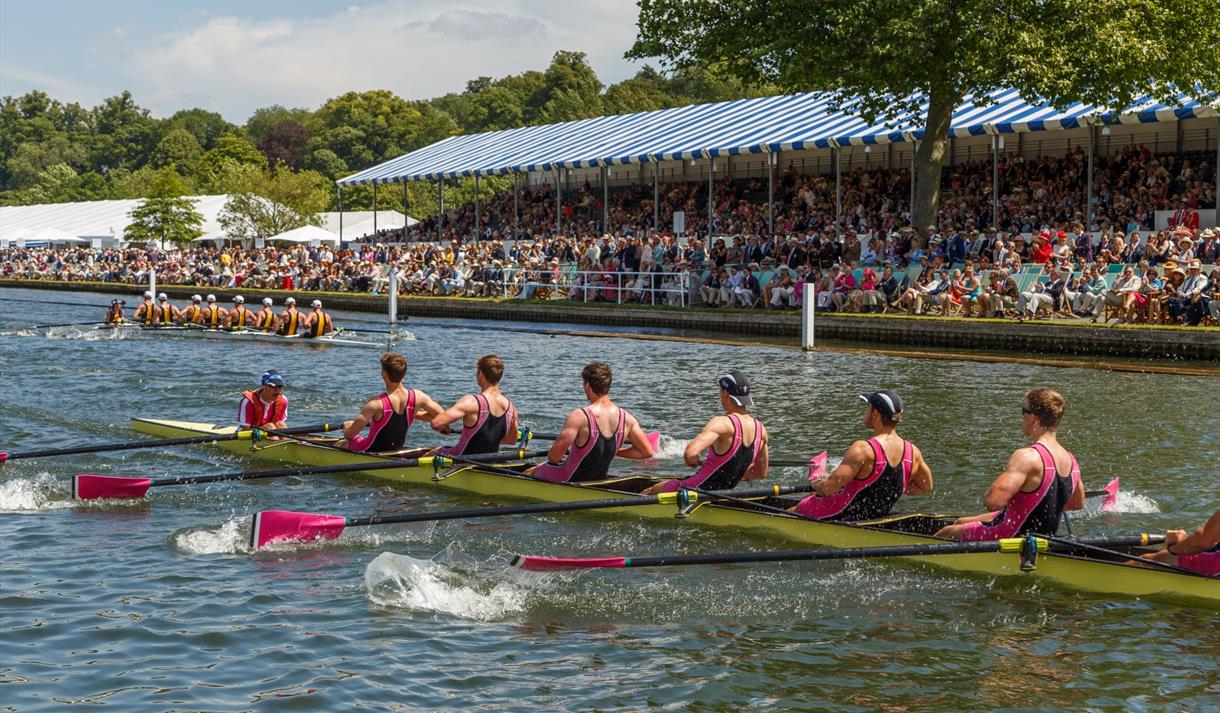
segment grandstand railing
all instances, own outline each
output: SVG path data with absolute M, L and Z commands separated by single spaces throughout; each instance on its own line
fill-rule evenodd
M 504 282 L 500 287 L 501 295 L 506 298 L 531 299 L 542 297 L 551 299 L 558 298 L 573 301 L 660 304 L 684 307 L 690 306 L 693 290 L 692 273 L 685 271 L 675 272 L 627 271 L 580 271 L 569 265 L 555 270 L 542 270 L 518 268 L 506 269 Z

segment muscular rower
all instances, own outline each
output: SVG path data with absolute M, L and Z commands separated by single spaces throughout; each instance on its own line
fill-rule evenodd
M 1081 510 L 1086 502 L 1077 459 L 1057 441 L 1057 431 L 1064 413 L 1064 400 L 1058 392 L 1043 387 L 1026 392 L 1022 408 L 1023 430 L 1031 445 L 1017 450 L 1011 455 L 1005 468 L 986 494 L 984 504 L 991 512 L 963 518 L 936 533 L 937 537 L 966 541 L 981 541 L 1015 537 L 1030 532 L 1046 535 L 1056 534 L 1064 510 Z
M 200 323 L 202 312 L 202 297 L 197 294 L 191 297 L 191 305 L 185 308 L 180 311 L 181 322 L 188 325 Z
M 240 330 L 255 324 L 255 314 L 245 307 L 244 301 L 244 297 L 240 295 L 236 295 L 231 299 L 235 306 L 228 312 L 227 319 L 227 325 L 230 330 Z
M 153 300 L 153 294 L 150 290 L 143 293 L 143 301 L 137 307 L 132 316 L 133 321 L 149 326 L 155 325 L 157 318 L 157 308 Z
M 512 402 L 502 394 L 499 387 L 504 371 L 503 361 L 497 355 L 485 355 L 476 362 L 476 380 L 480 391 L 476 394 L 465 394 L 449 409 L 431 421 L 432 428 L 439 432 L 449 433 L 451 425 L 460 422 L 462 427 L 460 439 L 455 446 L 438 449 L 439 454 L 456 456 L 496 452 L 501 444 L 512 444 L 516 441 L 518 430 L 516 410 Z
M 254 325 L 259 331 L 269 333 L 275 330 L 277 319 L 273 309 L 273 301 L 271 297 L 267 297 L 262 300 L 263 309 L 254 315 Z
M 157 312 L 157 323 L 164 326 L 170 326 L 180 321 L 181 317 L 180 311 L 170 302 L 166 293 L 159 293 L 158 298 L 159 306 Z
M 216 298 L 213 294 L 208 294 L 206 298 L 206 305 L 199 311 L 194 323 L 212 329 L 218 329 L 223 326 L 227 317 L 227 311 L 218 305 Z
M 698 470 L 686 479 L 663 481 L 644 490 L 643 495 L 675 491 L 682 487 L 712 490 L 726 490 L 734 488 L 741 480 L 754 480 L 766 478 L 769 466 L 769 454 L 767 432 L 762 423 L 748 413 L 753 404 L 748 379 L 738 371 L 732 371 L 719 379 L 720 401 L 725 414 L 711 418 L 699 434 L 687 444 L 684 455 L 685 462 Z
M 121 299 L 113 299 L 107 312 L 105 319 L 105 324 L 121 324 L 126 322 L 124 314 L 125 301 Z
M 934 488 L 932 473 L 919 448 L 899 435 L 896 430 L 904 412 L 901 398 L 892 390 L 883 390 L 859 396 L 867 405 L 863 418 L 863 425 L 874 432 L 868 440 L 858 440 L 851 444 L 839 465 L 825 478 L 815 481 L 813 485 L 814 494 L 802 500 L 792 511 L 820 520 L 859 521 L 887 516 L 902 495 L 917 495 L 931 492 Z
M 593 361 L 582 370 L 583 389 L 589 405 L 573 411 L 567 416 L 564 426 L 548 452 L 548 462 L 533 469 L 532 476 L 553 482 L 577 482 L 603 480 L 607 477 L 609 467 L 615 456 L 643 461 L 653 456 L 653 449 L 638 421 L 624 409 L 613 403 L 609 394 L 612 383 L 612 371 L 608 365 Z M 622 447 L 626 440 L 632 441 L 630 447 Z
M 279 319 L 279 326 L 277 332 L 282 335 L 296 335 L 299 327 L 303 317 L 297 309 L 295 298 L 289 296 L 285 301 L 285 309 Z
M 1204 525 L 1189 534 L 1182 530 L 1171 530 L 1166 533 L 1165 547 L 1157 552 L 1146 554 L 1144 558 L 1173 565 L 1214 577 L 1220 576 L 1220 510 L 1217 510 Z
M 311 312 L 304 319 L 304 326 L 306 333 L 309 337 L 314 338 L 333 332 L 333 324 L 330 315 L 323 311 L 321 301 L 316 299 L 311 302 Z
M 283 394 L 285 382 L 282 376 L 275 370 L 269 370 L 261 376 L 261 385 L 259 390 L 244 391 L 238 409 L 238 423 L 241 428 L 257 428 L 280 429 L 287 427 L 287 416 L 288 400 Z
M 354 452 L 390 452 L 402 449 L 409 428 L 415 420 L 430 421 L 443 413 L 443 408 L 421 390 L 405 388 L 402 383 L 407 371 L 407 360 L 402 354 L 386 353 L 380 359 L 382 379 L 385 387 L 383 392 L 366 403 L 356 418 L 345 422 L 343 427 L 344 439 L 338 445 Z M 367 437 L 360 434 L 367 426 L 369 430 Z

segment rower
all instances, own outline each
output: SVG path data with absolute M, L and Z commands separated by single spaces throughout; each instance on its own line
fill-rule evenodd
M 1045 535 L 1055 535 L 1064 510 L 1081 510 L 1086 502 L 1077 459 L 1057 441 L 1056 433 L 1064 413 L 1064 400 L 1058 392 L 1044 387 L 1026 392 L 1022 409 L 1024 434 L 1032 443 L 1012 453 L 1004 470 L 991 486 L 983 502 L 991 512 L 963 518 L 937 532 L 937 537 L 966 541 L 983 541 L 1017 537 L 1028 532 Z
M 147 326 L 151 326 L 156 323 L 158 310 L 153 300 L 153 294 L 150 290 L 143 293 L 143 302 L 136 309 L 132 317 L 134 321 L 141 323 Z
M 1188 534 L 1182 530 L 1170 530 L 1165 535 L 1165 547 L 1157 552 L 1146 554 L 1144 558 L 1169 564 L 1210 576 L 1220 576 L 1220 510 L 1217 510 L 1203 526 Z
M 244 305 L 244 296 L 237 295 L 232 298 L 235 307 L 228 314 L 228 327 L 231 331 L 243 329 L 255 323 L 255 314 L 249 310 Z
M 279 328 L 277 333 L 284 335 L 296 335 L 301 316 L 296 307 L 296 302 L 294 297 L 288 297 L 285 301 L 285 310 L 279 319 Z
M 105 324 L 121 324 L 125 322 L 124 309 L 125 301 L 117 298 L 112 300 L 109 309 L 105 318 Z
M 748 413 L 753 404 L 748 379 L 738 371 L 732 371 L 719 379 L 720 401 L 725 414 L 711 418 L 699 434 L 687 444 L 684 455 L 686 464 L 699 469 L 691 476 L 684 479 L 663 481 L 644 490 L 642 495 L 676 491 L 680 488 L 699 488 L 709 490 L 730 490 L 742 480 L 756 480 L 766 478 L 769 466 L 769 454 L 767 433 L 762 423 Z M 706 451 L 706 459 L 701 456 Z
M 273 301 L 271 297 L 267 297 L 262 300 L 263 307 L 261 311 L 254 315 L 255 319 L 254 326 L 260 331 L 269 333 L 274 331 L 277 319 L 273 309 Z
M 889 514 L 901 496 L 925 494 L 934 490 L 932 473 L 919 448 L 897 434 L 897 424 L 902 420 L 903 406 L 900 396 L 890 389 L 859 395 L 867 405 L 863 418 L 863 425 L 874 432 L 872 438 L 852 442 L 839 465 L 826 477 L 813 482 L 814 495 L 807 497 L 791 510 L 807 517 L 822 520 L 857 521 L 883 517 Z
M 258 428 L 281 429 L 286 428 L 288 401 L 283 394 L 285 382 L 282 376 L 275 370 L 269 370 L 262 375 L 260 388 L 256 391 L 247 391 L 243 392 L 238 411 L 238 423 L 241 428 Z
M 395 353 L 384 353 L 380 359 L 382 380 L 385 388 L 383 392 L 366 403 L 356 418 L 345 422 L 343 427 L 344 439 L 336 444 L 353 452 L 391 452 L 401 450 L 410 425 L 417 420 L 430 421 L 443 413 L 443 408 L 421 390 L 404 388 L 402 383 L 407 371 L 407 360 L 403 355 Z M 370 429 L 367 436 L 360 435 L 366 426 Z
M 460 421 L 462 426 L 460 439 L 455 446 L 438 449 L 437 453 L 443 455 L 464 455 L 496 452 L 501 444 L 514 444 L 519 431 L 514 404 L 501 393 L 499 386 L 504 370 L 504 363 L 497 355 L 485 355 L 476 362 L 476 380 L 481 393 L 464 395 L 449 409 L 431 421 L 432 428 L 441 433 L 451 433 L 449 426 Z
M 170 302 L 166 293 L 159 293 L 158 298 L 159 305 L 157 316 L 157 323 L 162 326 L 171 326 L 181 319 L 180 311 Z
M 602 480 L 607 477 L 609 467 L 615 456 L 637 460 L 650 459 L 654 454 L 651 444 L 637 420 L 625 410 L 613 403 L 609 394 L 612 383 L 612 371 L 608 365 L 593 361 L 582 369 L 583 391 L 590 405 L 572 411 L 567 417 L 564 426 L 548 452 L 548 462 L 529 471 L 534 477 L 553 482 L 578 482 Z M 623 445 L 629 439 L 632 444 L 624 449 Z
M 202 297 L 197 294 L 191 297 L 191 305 L 181 310 L 180 311 L 181 322 L 186 325 L 199 324 L 202 316 L 202 309 L 201 305 Z
M 308 336 L 314 338 L 333 332 L 333 324 L 330 315 L 326 313 L 322 310 L 322 304 L 320 300 L 315 299 L 310 303 L 311 311 L 304 319 L 304 327 Z
M 207 305 L 198 313 L 195 323 L 212 329 L 218 329 L 222 327 L 227 317 L 227 311 L 222 308 L 217 304 L 216 297 L 212 294 L 208 294 L 206 298 Z

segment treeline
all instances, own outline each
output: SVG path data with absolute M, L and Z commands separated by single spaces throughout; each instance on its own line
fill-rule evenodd
M 692 69 L 666 76 L 647 66 L 630 79 L 605 87 L 583 53 L 560 51 L 547 69 L 494 79 L 485 76 L 468 82 L 465 91 L 423 101 L 408 101 L 386 90 L 347 93 L 329 100 L 315 110 L 270 106 L 256 110 L 241 126 L 228 122 L 220 114 L 199 108 L 183 109 L 166 118 L 155 118 L 127 91 L 88 109 L 76 103 L 61 103 L 41 91 L 0 99 L 0 203 L 9 205 L 198 194 L 248 194 L 283 201 L 302 213 L 335 208 L 335 179 L 453 135 L 761 95 L 766 89 L 746 87 L 711 69 Z M 435 186 L 410 185 L 411 214 L 422 217 L 435 212 Z M 371 190 L 344 191 L 345 209 L 371 208 Z M 445 201 L 451 206 L 474 196 L 471 182 L 453 183 Z M 401 192 L 384 198 L 379 208 L 401 205 Z M 484 193 L 498 189 L 500 181 L 485 182 Z

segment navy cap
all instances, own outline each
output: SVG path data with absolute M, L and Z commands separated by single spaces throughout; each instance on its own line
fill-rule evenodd
M 754 403 L 750 395 L 750 386 L 747 378 L 738 371 L 734 370 L 719 379 L 719 384 L 720 388 L 727 392 L 733 402 L 740 406 L 747 408 L 753 407 Z
M 269 370 L 262 375 L 261 382 L 263 386 L 284 386 L 285 382 L 283 377 L 276 370 Z
M 887 418 L 892 420 L 903 412 L 903 406 L 901 398 L 892 390 L 880 390 L 880 391 L 859 395 L 859 398 L 867 403 L 873 408 Z

